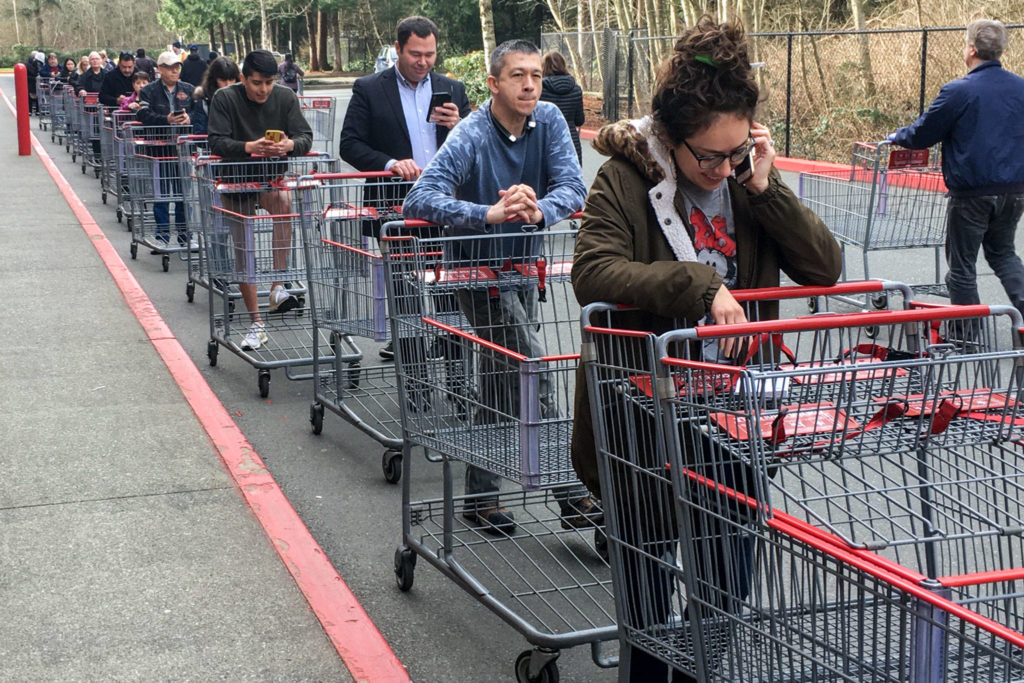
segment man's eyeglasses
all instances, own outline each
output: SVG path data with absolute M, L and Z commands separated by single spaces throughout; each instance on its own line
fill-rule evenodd
M 748 135 L 748 141 L 741 147 L 728 154 L 719 154 L 703 156 L 697 154 L 691 146 L 683 138 L 683 143 L 697 161 L 700 168 L 705 169 L 712 169 L 717 167 L 727 160 L 733 165 L 739 164 L 749 153 L 755 144 L 752 135 Z

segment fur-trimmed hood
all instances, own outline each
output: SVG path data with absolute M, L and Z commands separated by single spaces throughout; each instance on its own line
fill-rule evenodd
M 640 119 L 619 121 L 602 127 L 593 143 L 594 149 L 604 155 L 621 157 L 636 167 L 641 174 L 654 185 L 648 192 L 649 200 L 658 220 L 658 224 L 678 261 L 697 261 L 696 254 L 685 220 L 676 209 L 675 200 L 677 192 L 677 169 L 671 155 L 671 150 L 653 130 L 653 119 L 649 115 Z

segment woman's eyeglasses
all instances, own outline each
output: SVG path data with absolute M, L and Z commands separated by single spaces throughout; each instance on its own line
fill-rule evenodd
M 755 144 L 752 135 L 748 135 L 748 141 L 741 147 L 728 154 L 719 154 L 703 156 L 697 154 L 684 138 L 682 142 L 698 162 L 698 166 L 703 169 L 712 169 L 717 167 L 727 160 L 733 165 L 739 164 L 749 153 Z

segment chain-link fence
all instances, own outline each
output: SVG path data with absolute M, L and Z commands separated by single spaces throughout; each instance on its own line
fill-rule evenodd
M 750 34 L 751 61 L 762 65 L 756 72 L 763 94 L 757 118 L 770 126 L 785 155 L 844 162 L 854 141 L 883 139 L 888 133 L 913 121 L 935 96 L 943 84 L 964 74 L 965 27 L 855 31 Z M 599 65 L 588 62 L 586 72 L 573 70 L 584 91 L 603 95 L 603 116 L 610 121 L 648 113 L 657 66 L 671 53 L 675 37 L 647 37 L 640 30 L 624 34 L 608 30 L 603 33 L 542 34 L 542 48 L 564 51 L 584 38 L 591 43 Z M 1024 24 L 1009 25 L 1009 43 L 1002 62 L 1006 69 L 1019 72 L 1024 64 Z

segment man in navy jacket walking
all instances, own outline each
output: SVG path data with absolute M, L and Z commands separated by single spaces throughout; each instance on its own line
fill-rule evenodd
M 965 76 L 947 83 L 925 113 L 914 123 L 888 136 L 892 143 L 913 149 L 923 149 L 942 142 L 942 169 L 950 197 L 946 225 L 947 284 L 952 304 L 979 304 L 975 265 L 979 249 L 983 248 L 987 261 L 999 278 L 1012 304 L 1024 314 L 1024 265 L 1014 251 L 1015 230 L 1024 208 L 1024 79 L 1003 69 L 999 60 L 1007 44 L 1007 30 L 1000 21 L 978 20 L 968 25 L 964 58 L 969 71 Z

